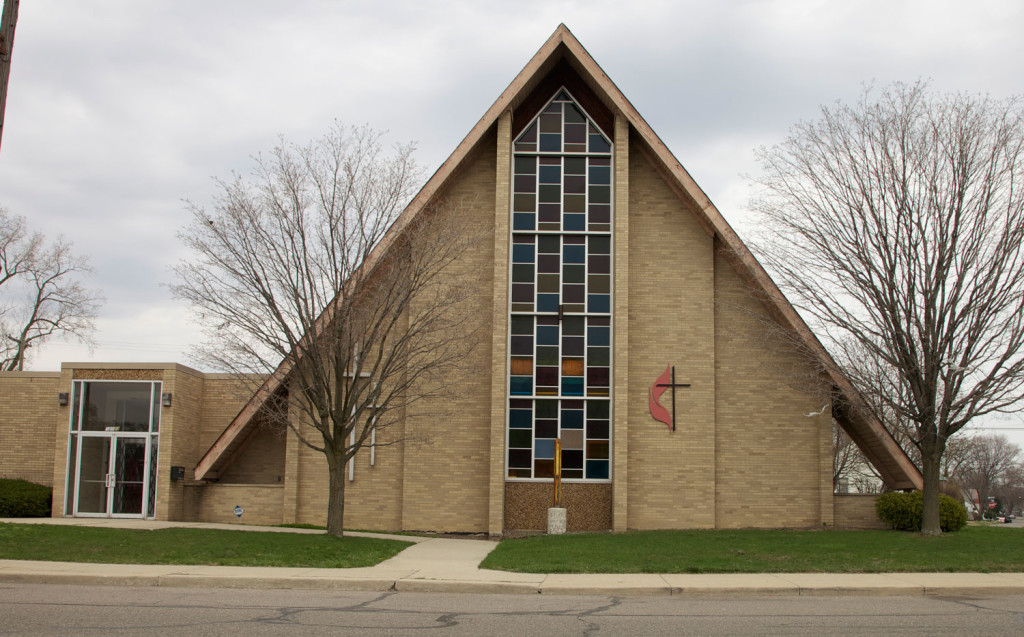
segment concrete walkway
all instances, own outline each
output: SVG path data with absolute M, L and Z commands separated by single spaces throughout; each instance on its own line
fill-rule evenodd
M 772 574 L 548 574 L 528 574 L 480 569 L 477 564 L 498 544 L 488 540 L 432 538 L 353 532 L 349 535 L 383 537 L 415 543 L 397 555 L 373 567 L 341 569 L 158 565 L 127 565 L 0 560 L 0 582 L 141 586 L 316 589 L 485 593 L 636 595 L 675 595 L 695 597 L 770 595 L 926 595 L 963 596 L 1008 594 L 1024 596 L 1024 573 L 975 574 L 971 573 L 816 574 L 812 573 Z M 121 520 L 60 518 L 56 519 L 0 519 L 0 522 L 61 524 L 142 529 L 178 527 L 207 528 L 268 532 L 319 533 L 323 531 L 214 524 Z

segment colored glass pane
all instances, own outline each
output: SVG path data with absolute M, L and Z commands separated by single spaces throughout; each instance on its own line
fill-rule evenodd
M 516 174 L 536 174 L 537 168 L 537 159 L 533 156 L 516 156 L 514 163 L 514 169 Z
M 531 264 L 514 264 L 512 270 L 512 281 L 516 283 L 532 283 L 534 280 L 534 266 Z
M 533 395 L 533 378 L 529 376 L 510 376 L 510 392 L 514 395 Z
M 587 423 L 586 432 L 588 439 L 608 439 L 610 431 L 609 420 L 588 420 Z
M 610 470 L 607 452 L 610 424 L 608 399 L 584 400 L 583 396 L 608 396 L 610 375 L 610 317 L 593 315 L 608 312 L 611 282 L 611 146 L 607 138 L 563 89 L 516 140 L 513 173 L 512 227 L 514 231 L 510 275 L 512 290 L 509 367 L 510 393 L 524 398 L 509 398 L 508 477 L 546 479 L 553 474 L 553 439 L 561 437 L 563 445 L 562 465 L 564 478 L 607 480 Z M 604 457 L 588 455 L 588 443 L 602 442 Z
M 531 230 L 535 229 L 535 215 L 531 213 L 515 213 L 513 216 L 513 230 Z
M 512 429 L 509 433 L 509 448 L 524 448 L 529 449 L 532 445 L 532 429 Z
M 537 294 L 537 310 L 541 312 L 557 312 L 559 309 L 559 294 Z
M 580 428 L 574 429 L 565 429 L 564 425 L 561 433 L 562 449 L 577 449 L 582 450 L 584 447 L 584 433 L 581 422 Z M 576 466 L 582 467 L 582 464 Z
M 608 479 L 609 475 L 609 462 L 606 460 L 586 460 L 586 477 L 589 479 Z
M 513 247 L 513 263 L 533 263 L 535 258 L 533 245 L 519 244 L 515 244 Z
M 535 437 L 540 437 L 553 438 L 557 436 L 558 426 L 558 421 L 553 419 L 551 420 L 547 420 L 537 419 L 535 422 Z
M 532 453 L 531 449 L 511 449 L 509 452 L 509 463 L 511 467 L 530 467 L 532 460 Z
M 534 478 L 552 478 L 554 470 L 554 460 L 536 460 L 534 464 Z
M 510 371 L 511 375 L 531 375 L 533 372 L 533 358 L 514 358 L 511 360 Z
M 532 410 L 526 409 L 511 409 L 509 418 L 510 426 L 514 428 L 528 428 L 532 429 L 533 423 Z
M 539 182 L 542 184 L 557 184 L 561 183 L 561 167 L 556 165 L 541 165 L 539 173 Z
M 587 309 L 589 312 L 602 313 L 610 313 L 610 294 L 589 294 L 587 302 Z

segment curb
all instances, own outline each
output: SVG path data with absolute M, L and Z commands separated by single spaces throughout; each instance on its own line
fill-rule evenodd
M 905 582 L 894 582 L 890 585 L 836 585 L 804 586 L 781 582 L 777 585 L 717 585 L 711 584 L 686 586 L 658 585 L 624 585 L 620 583 L 608 585 L 569 584 L 422 579 L 308 577 L 246 577 L 242 575 L 195 575 L 173 574 L 150 575 L 100 574 L 54 572 L 9 571 L 0 573 L 0 582 L 7 583 L 101 586 L 257 589 L 319 590 L 434 593 L 552 595 L 596 595 L 609 597 L 668 596 L 687 598 L 789 596 L 931 596 L 963 597 L 1024 595 L 1024 584 L 996 583 L 981 585 L 942 585 L 928 586 Z

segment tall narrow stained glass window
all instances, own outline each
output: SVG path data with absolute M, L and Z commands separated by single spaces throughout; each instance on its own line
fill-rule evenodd
M 561 438 L 563 479 L 609 480 L 610 462 L 612 144 L 563 88 L 531 121 L 513 143 L 510 341 L 507 464 L 508 479 L 540 479 L 553 477 L 555 440 Z

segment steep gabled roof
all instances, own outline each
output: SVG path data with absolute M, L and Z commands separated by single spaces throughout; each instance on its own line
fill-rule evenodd
M 775 319 L 794 335 L 803 348 L 819 358 L 844 407 L 833 414 L 890 486 L 897 488 L 921 488 L 922 475 L 878 420 L 865 414 L 864 401 L 847 378 L 840 374 L 832 358 L 718 210 L 643 118 L 563 23 L 559 26 L 419 192 L 369 258 L 375 263 L 387 250 L 391 242 L 428 203 L 446 186 L 475 147 L 483 141 L 502 113 L 514 110 L 531 96 L 551 70 L 559 64 L 567 63 L 608 110 L 624 117 L 635 132 L 659 173 L 678 195 L 694 202 L 698 219 L 706 231 L 719 241 L 742 277 L 761 296 Z M 195 469 L 195 479 L 211 479 L 245 437 L 243 433 L 253 424 L 254 417 L 269 397 L 282 389 L 293 363 L 290 358 L 284 360 L 209 449 Z

